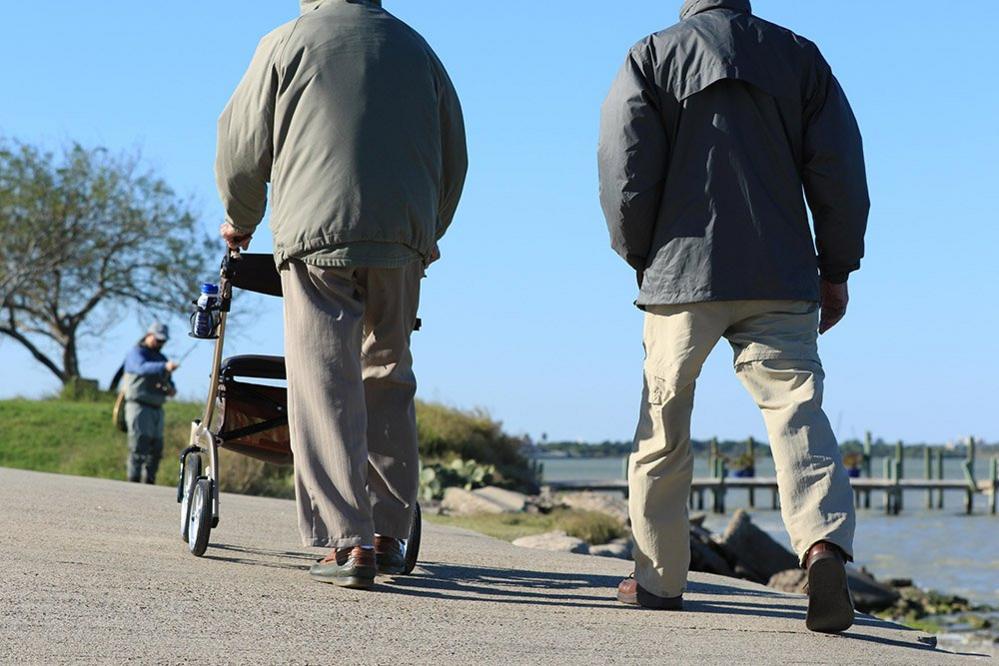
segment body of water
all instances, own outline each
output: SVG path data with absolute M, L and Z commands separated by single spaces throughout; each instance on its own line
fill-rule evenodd
M 945 509 L 927 511 L 925 491 L 906 491 L 901 515 L 887 517 L 881 509 L 882 493 L 876 492 L 872 494 L 872 510 L 858 510 L 855 543 L 856 564 L 867 567 L 879 578 L 895 577 L 912 578 L 918 586 L 967 597 L 974 602 L 999 606 L 999 516 L 988 515 L 987 495 L 976 495 L 975 515 L 964 515 L 964 492 L 957 491 L 945 492 Z M 544 458 L 544 478 L 549 481 L 612 479 L 624 478 L 624 458 L 578 459 Z M 790 546 L 779 512 L 770 510 L 770 491 L 757 491 L 756 508 L 752 513 L 754 522 L 784 545 Z M 748 508 L 748 493 L 744 490 L 731 489 L 726 496 L 727 515 L 707 514 L 705 526 L 715 532 L 723 531 L 736 507 Z M 906 478 L 923 478 L 922 458 L 905 460 Z M 960 459 L 945 459 L 945 478 L 963 479 Z M 759 458 L 757 464 L 757 476 L 774 476 L 772 458 Z M 978 480 L 988 479 L 988 461 L 980 459 L 976 461 L 976 476 Z M 696 458 L 694 477 L 709 476 L 706 459 Z M 871 465 L 876 477 L 882 468 L 881 459 L 874 459 Z

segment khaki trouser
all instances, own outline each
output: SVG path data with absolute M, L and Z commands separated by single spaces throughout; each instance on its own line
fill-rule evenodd
M 641 412 L 629 465 L 629 506 L 634 538 L 635 578 L 643 588 L 659 596 L 676 597 L 684 591 L 690 556 L 687 504 L 694 465 L 689 433 L 695 383 L 706 357 L 722 336 L 733 347 L 736 374 L 761 409 L 769 436 L 781 499 L 782 516 L 796 553 L 801 558 L 816 541 L 826 540 L 836 544 L 852 557 L 855 520 L 851 489 L 832 429 L 821 407 L 823 374 L 817 351 L 818 305 L 802 301 L 730 301 L 675 305 L 647 306 L 644 326 L 645 380 Z
M 295 483 L 300 529 L 304 545 L 336 548 L 373 543 L 374 534 L 402 538 L 408 537 L 418 490 L 418 455 L 414 399 L 416 388 L 409 342 L 417 314 L 422 264 L 417 260 L 402 268 L 321 268 L 290 259 L 280 270 L 284 301 L 285 354 L 288 380 L 289 429 L 294 457 Z

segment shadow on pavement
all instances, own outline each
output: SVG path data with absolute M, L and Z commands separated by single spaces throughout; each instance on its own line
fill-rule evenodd
M 423 562 L 411 576 L 380 577 L 375 590 L 399 594 L 445 600 L 487 601 L 494 603 L 527 604 L 563 607 L 596 608 L 629 611 L 637 609 L 616 602 L 615 591 L 622 576 L 579 573 L 567 573 Z M 785 594 L 776 591 L 747 589 L 727 585 L 691 581 L 686 593 L 709 596 L 759 598 L 759 603 L 729 599 L 715 600 L 685 599 L 683 612 L 780 618 L 790 619 L 800 623 L 804 632 L 805 613 L 801 605 L 774 603 Z M 306 571 L 316 557 L 307 553 L 213 543 L 205 558 L 234 563 L 290 570 Z M 838 637 L 916 650 L 928 653 L 952 654 L 916 640 L 904 641 L 847 631 Z M 854 626 L 885 627 L 885 622 L 864 614 L 857 614 Z M 596 590 L 603 590 L 602 594 L 579 594 L 580 590 Z M 988 657 L 977 653 L 955 653 L 964 656 Z M 218 555 L 210 550 L 239 554 L 234 556 Z
M 380 579 L 382 589 L 390 588 L 394 593 L 440 599 L 486 601 L 497 603 L 529 604 L 568 607 L 628 608 L 617 604 L 613 592 L 621 578 L 617 576 L 544 572 L 516 569 L 506 569 L 438 563 L 421 563 L 414 575 Z M 571 591 L 592 588 L 607 588 L 606 594 L 586 595 Z
M 266 549 L 222 544 L 211 544 L 210 548 L 203 557 L 207 559 L 247 565 L 289 570 L 296 570 L 307 571 L 311 563 L 318 559 L 310 554 L 292 551 Z M 240 555 L 220 555 L 215 552 L 219 550 Z M 307 563 L 294 563 L 280 560 L 292 559 Z M 276 561 L 261 558 L 272 558 Z
M 840 635 L 844 638 L 887 645 L 915 649 L 929 653 L 938 653 L 942 655 L 952 655 L 982 657 L 988 658 L 989 655 L 973 653 L 950 652 L 938 649 L 933 645 L 925 643 L 916 643 L 901 641 L 875 636 L 859 634 L 847 631 Z

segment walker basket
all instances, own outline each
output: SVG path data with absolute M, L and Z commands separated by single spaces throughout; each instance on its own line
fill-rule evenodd
M 222 396 L 223 420 L 218 435 L 222 447 L 269 463 L 291 465 L 292 458 L 286 408 L 287 400 L 286 389 L 281 387 L 251 384 L 228 379 L 224 384 Z

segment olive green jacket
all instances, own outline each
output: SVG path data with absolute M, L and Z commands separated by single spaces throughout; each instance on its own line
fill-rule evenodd
M 302 2 L 302 15 L 263 37 L 247 71 L 219 119 L 216 178 L 228 222 L 242 232 L 252 234 L 264 215 L 268 182 L 272 184 L 270 220 L 276 263 L 346 243 L 385 243 L 388 250 L 403 244 L 425 258 L 452 221 L 464 183 L 467 162 L 464 126 L 459 101 L 443 65 L 418 33 L 370 0 L 309 0 Z

